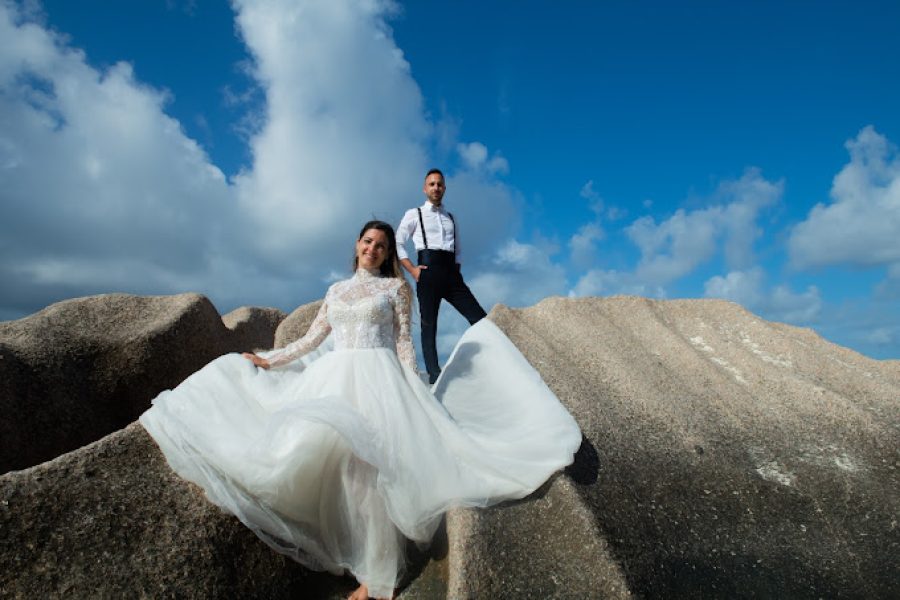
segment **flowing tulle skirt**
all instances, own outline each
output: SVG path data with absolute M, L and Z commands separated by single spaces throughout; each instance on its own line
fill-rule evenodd
M 405 538 L 429 543 L 443 512 L 453 506 L 484 506 L 529 494 L 557 470 L 569 464 L 582 439 L 576 423 L 520 353 L 494 324 L 485 319 L 465 332 L 436 385 L 430 389 L 387 348 L 336 350 L 310 355 L 282 369 L 259 370 L 237 353 L 217 358 L 173 390 L 161 393 L 139 420 L 157 442 L 176 473 L 202 487 L 211 501 L 233 514 L 273 548 L 314 569 L 338 573 L 349 569 L 376 596 L 391 596 L 403 567 Z

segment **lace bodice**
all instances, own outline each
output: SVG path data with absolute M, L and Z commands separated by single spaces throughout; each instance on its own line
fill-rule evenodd
M 284 365 L 316 348 L 332 332 L 335 349 L 390 348 L 395 350 L 400 360 L 416 372 L 416 359 L 411 338 L 411 288 L 403 278 L 380 277 L 360 268 L 352 278 L 335 283 L 328 289 L 323 303 L 308 331 L 302 338 L 269 355 L 268 360 L 272 367 Z

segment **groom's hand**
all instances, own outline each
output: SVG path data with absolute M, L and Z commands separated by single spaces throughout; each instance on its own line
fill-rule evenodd
M 426 265 L 416 266 L 413 275 L 417 283 L 419 280 L 419 278 L 422 271 L 428 268 Z

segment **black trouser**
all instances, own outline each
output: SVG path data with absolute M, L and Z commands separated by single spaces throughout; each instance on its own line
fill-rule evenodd
M 417 286 L 417 295 L 419 306 L 421 326 L 421 336 L 423 356 L 430 381 L 432 384 L 441 371 L 438 361 L 436 346 L 436 336 L 438 312 L 442 298 L 446 300 L 471 323 L 472 325 L 487 315 L 463 280 L 458 268 L 454 263 L 448 264 L 432 264 L 421 270 Z

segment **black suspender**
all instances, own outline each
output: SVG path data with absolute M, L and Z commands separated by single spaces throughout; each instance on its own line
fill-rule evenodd
M 458 232 L 453 215 L 448 211 L 448 215 L 453 225 L 454 229 L 454 256 L 456 256 L 456 250 L 458 246 L 458 241 L 459 239 Z
M 422 236 L 425 249 L 428 250 L 428 244 L 424 224 L 422 212 L 421 207 L 417 208 Z
M 424 224 L 421 206 L 417 208 L 420 226 L 422 234 L 424 249 L 429 249 Z M 447 213 L 454 227 L 454 255 L 456 255 L 456 249 L 458 245 L 458 232 L 453 215 L 448 211 Z

